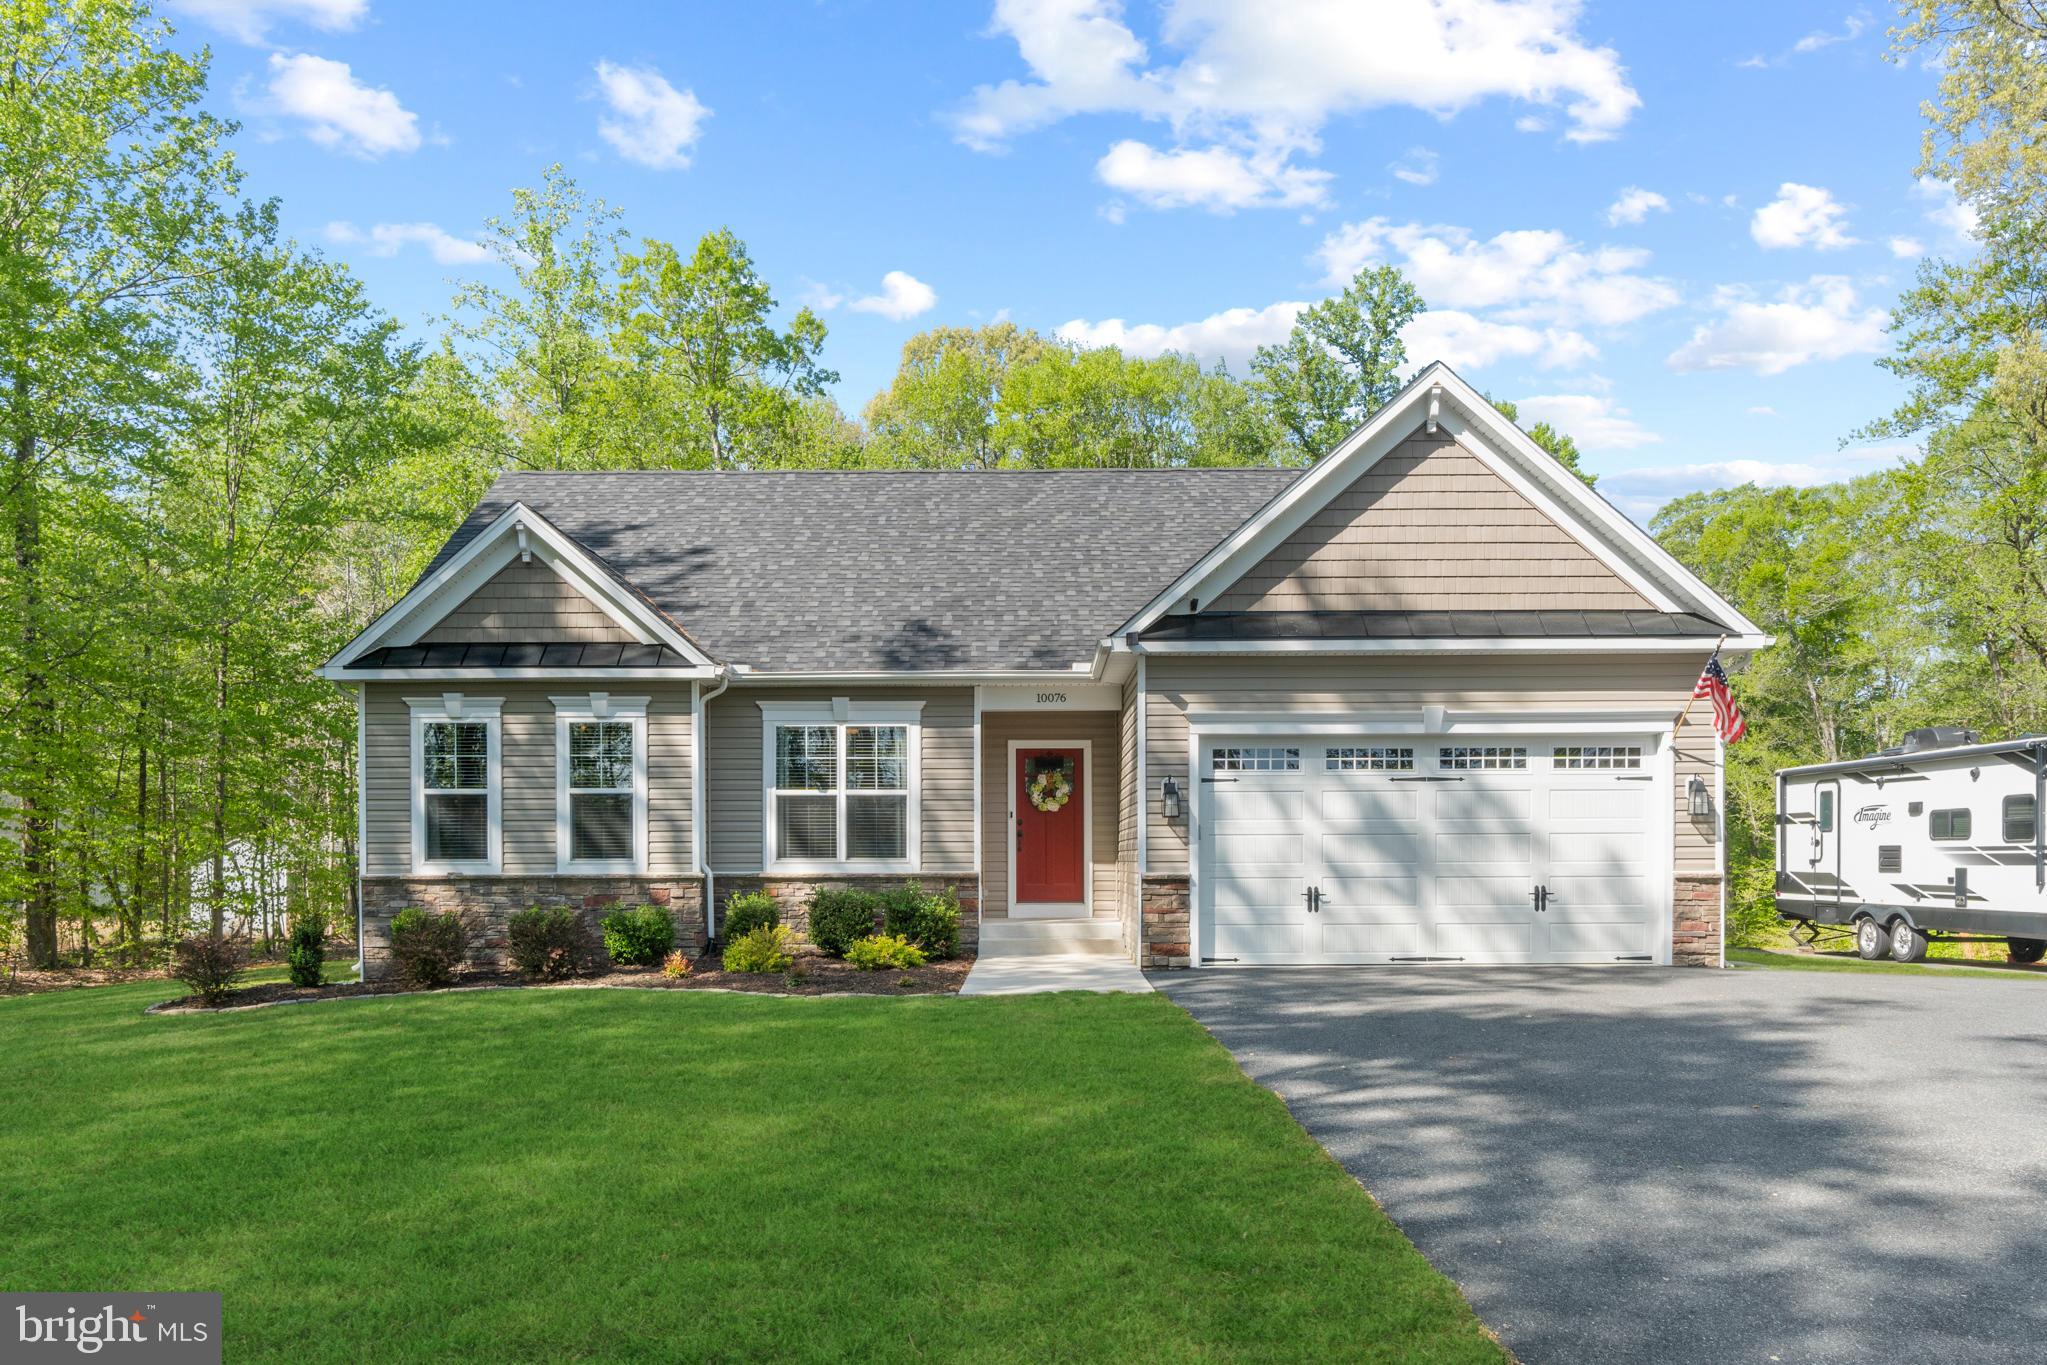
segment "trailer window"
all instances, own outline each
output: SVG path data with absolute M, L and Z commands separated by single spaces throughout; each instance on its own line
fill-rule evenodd
M 2029 844 L 2035 842 L 2038 832 L 2038 817 L 2034 795 L 2026 794 L 2005 797 L 2002 804 L 2003 838 L 2005 842 Z
M 1930 837 L 1935 840 L 1965 840 L 1971 837 L 1971 815 L 1967 808 L 1935 810 L 1930 814 Z
M 1831 832 L 1834 828 L 1835 804 L 1835 793 L 1830 789 L 1818 793 L 1817 829 L 1822 832 Z

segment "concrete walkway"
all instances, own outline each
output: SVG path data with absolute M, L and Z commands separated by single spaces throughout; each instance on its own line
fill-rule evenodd
M 1095 953 L 1057 953 L 977 958 L 961 988 L 960 995 L 1019 994 L 1065 991 L 1151 993 L 1153 986 L 1138 969 L 1122 957 Z

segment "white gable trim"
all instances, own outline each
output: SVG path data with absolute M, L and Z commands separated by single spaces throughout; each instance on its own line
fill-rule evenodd
M 1422 421 L 1440 425 L 1462 446 L 1512 485 L 1660 611 L 1694 611 L 1728 626 L 1730 636 L 1762 642 L 1761 630 L 1660 547 L 1649 535 L 1555 462 L 1448 366 L 1433 362 L 1364 425 L 1185 572 L 1116 632 L 1114 648 L 1171 612 L 1187 610 L 1189 602 L 1208 603 L 1275 550 L 1331 500 L 1397 446 Z
M 514 503 L 349 643 L 323 670 L 332 676 L 372 649 L 388 645 L 409 645 L 415 642 L 517 557 L 537 557 L 642 644 L 665 643 L 692 665 L 712 668 L 716 662 L 619 583 L 574 542 L 521 503 Z

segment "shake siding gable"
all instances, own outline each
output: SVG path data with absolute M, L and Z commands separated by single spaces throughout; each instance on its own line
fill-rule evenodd
M 1444 431 L 1431 436 L 1419 427 L 1205 607 L 1213 611 L 1292 611 L 1598 609 L 1641 609 L 1653 606 L 1544 512 Z
M 530 563 L 514 559 L 420 637 L 424 643 L 630 643 L 636 638 L 536 556 Z

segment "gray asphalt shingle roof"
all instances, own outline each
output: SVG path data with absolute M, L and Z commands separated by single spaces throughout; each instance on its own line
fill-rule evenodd
M 530 507 L 606 562 L 717 659 L 772 671 L 989 670 L 1059 667 L 1091 659 L 1095 645 L 1301 473 L 1287 468 L 977 472 L 923 471 L 740 473 L 681 472 L 515 473 L 501 477 L 437 556 L 428 573 L 515 501 Z

